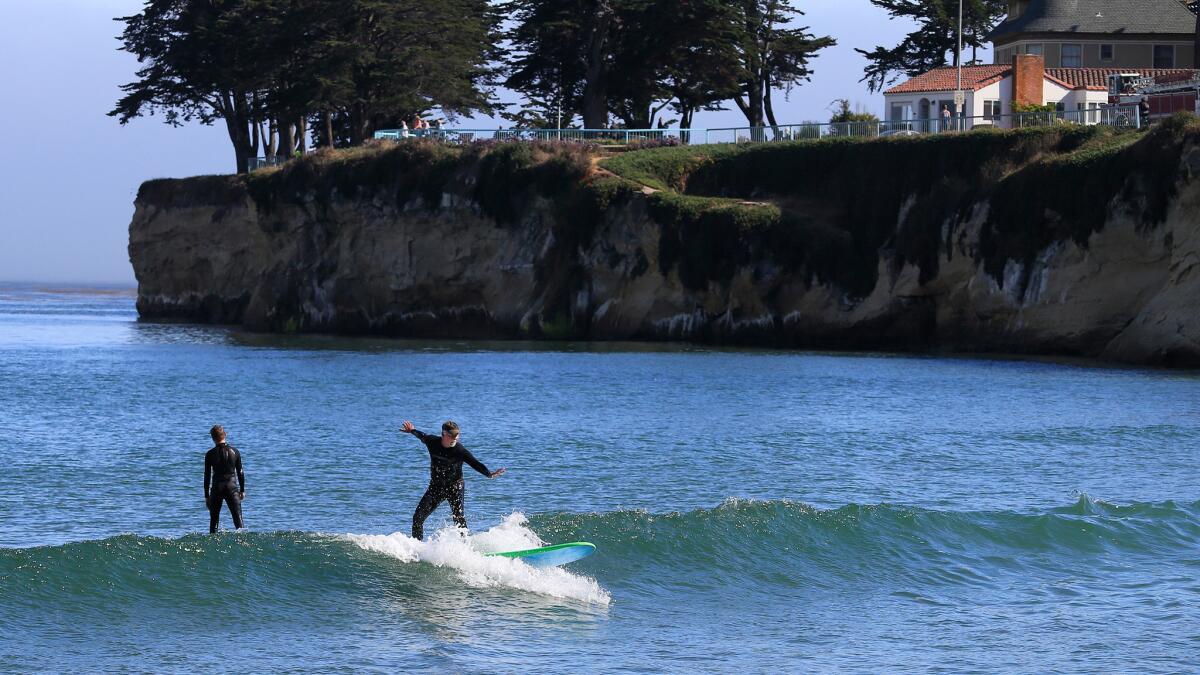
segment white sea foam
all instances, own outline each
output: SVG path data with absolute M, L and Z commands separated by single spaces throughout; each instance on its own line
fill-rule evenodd
M 349 540 L 364 549 L 393 557 L 405 563 L 421 562 L 456 570 L 467 584 L 477 587 L 507 587 L 555 597 L 568 598 L 607 606 L 612 598 L 594 579 L 574 574 L 562 568 L 536 568 L 516 559 L 484 556 L 488 552 L 519 550 L 546 545 L 529 527 L 523 514 L 514 512 L 493 528 L 464 537 L 455 527 L 442 528 L 426 541 L 415 540 L 401 532 L 384 535 L 346 534 Z

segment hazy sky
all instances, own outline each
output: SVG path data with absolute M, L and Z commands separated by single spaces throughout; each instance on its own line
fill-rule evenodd
M 234 156 L 221 126 L 170 128 L 158 118 L 143 118 L 123 127 L 106 115 L 120 94 L 118 86 L 131 80 L 137 61 L 116 47 L 121 25 L 111 19 L 139 12 L 142 0 L 0 0 L 0 124 L 7 153 L 0 165 L 0 281 L 134 283 L 126 249 L 128 227 L 138 186 L 146 179 L 231 172 Z M 831 100 L 846 97 L 880 114 L 883 96 L 870 94 L 859 81 L 865 62 L 853 48 L 896 43 L 909 27 L 890 20 L 865 0 L 796 0 L 814 33 L 833 35 L 840 43 L 814 60 L 815 77 L 775 109 L 781 123 L 828 118 Z M 697 114 L 696 127 L 740 126 L 746 123 L 738 111 Z M 493 125 L 489 119 L 476 119 L 469 124 L 486 128 Z

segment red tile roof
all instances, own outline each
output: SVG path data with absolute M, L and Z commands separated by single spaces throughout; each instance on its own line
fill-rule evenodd
M 951 65 L 937 68 L 917 76 L 885 91 L 885 94 L 940 91 L 954 91 L 957 85 L 957 69 Z M 962 67 L 962 85 L 964 90 L 975 91 L 1000 80 L 1011 72 L 1012 65 L 995 64 L 966 66 Z
M 1046 68 L 1046 76 L 1071 89 L 1082 89 L 1108 91 L 1108 76 L 1115 73 L 1135 72 L 1145 76 L 1152 76 L 1157 78 L 1168 75 L 1184 77 L 1191 77 L 1196 71 L 1185 69 L 1122 68 Z
M 1108 75 L 1116 73 L 1136 72 L 1144 76 L 1189 78 L 1200 73 L 1190 69 L 1116 68 L 1045 68 L 1045 78 L 1065 88 L 1073 90 L 1081 89 L 1103 91 L 1108 90 Z M 957 69 L 951 66 L 937 68 L 906 81 L 885 91 L 885 95 L 920 92 L 955 91 L 957 80 Z M 963 90 L 975 91 L 1011 75 L 1012 65 L 995 64 L 988 65 L 964 66 L 962 70 Z

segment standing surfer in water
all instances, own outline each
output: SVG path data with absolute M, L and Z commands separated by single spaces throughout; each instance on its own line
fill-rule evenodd
M 210 533 L 215 533 L 217 529 L 222 501 L 227 504 L 235 526 L 238 530 L 243 527 L 241 503 L 245 496 L 244 483 L 244 475 L 239 451 L 226 443 L 227 435 L 222 426 L 216 425 L 209 431 L 215 445 L 205 454 L 204 492 L 205 501 L 210 513 Z
M 489 479 L 502 475 L 507 469 L 490 470 L 458 442 L 460 430 L 456 422 L 448 421 L 443 424 L 441 437 L 425 434 L 415 429 L 411 421 L 404 421 L 402 430 L 416 437 L 426 446 L 430 455 L 430 482 L 414 513 L 412 527 L 412 537 L 418 540 L 423 539 L 423 523 L 444 499 L 450 502 L 455 523 L 462 529 L 467 528 L 464 510 L 465 489 L 462 468 L 464 462 Z

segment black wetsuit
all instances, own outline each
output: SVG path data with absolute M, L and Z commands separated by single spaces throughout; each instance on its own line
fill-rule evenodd
M 465 529 L 467 525 L 464 510 L 465 489 L 461 464 L 466 463 L 483 475 L 490 477 L 491 472 L 462 445 L 458 443 L 451 448 L 442 448 L 441 437 L 425 434 L 414 429 L 411 434 L 424 443 L 430 453 L 430 482 L 414 513 L 412 527 L 412 538 L 420 540 L 423 536 L 423 523 L 442 501 L 446 499 L 450 503 L 454 520 L 458 526 Z
M 222 442 L 208 451 L 205 457 L 204 491 L 210 514 L 210 533 L 215 533 L 217 529 L 222 501 L 227 504 L 235 526 L 240 530 L 243 526 L 240 495 L 244 492 L 244 477 L 239 450 Z

